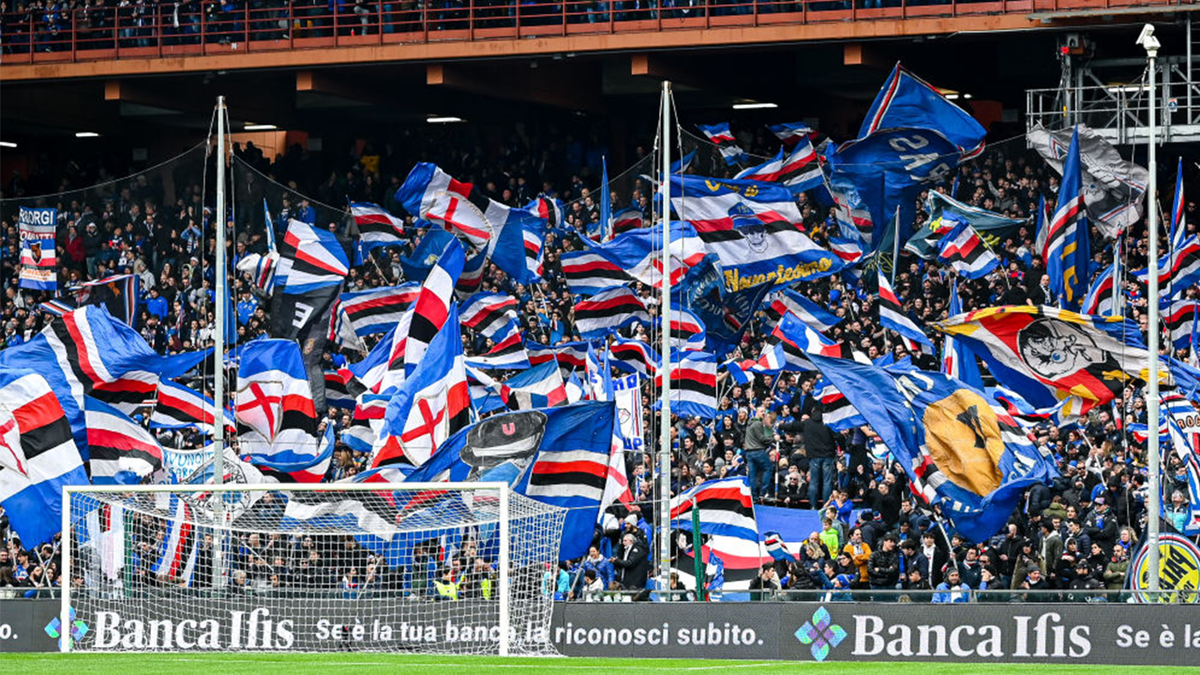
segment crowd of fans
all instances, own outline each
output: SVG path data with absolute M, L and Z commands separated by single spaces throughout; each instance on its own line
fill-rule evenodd
M 1037 443 L 1056 459 L 1061 475 L 1051 485 L 1031 487 L 1002 532 L 986 542 L 966 542 L 921 508 L 908 489 L 906 476 L 867 427 L 835 432 L 823 422 L 813 373 L 786 373 L 738 386 L 722 372 L 715 420 L 673 416 L 672 493 L 715 477 L 752 474 L 756 502 L 792 508 L 825 510 L 821 530 L 812 533 L 793 563 L 769 565 L 752 582 L 757 590 L 903 589 L 928 592 L 935 601 L 962 602 L 965 589 L 1052 589 L 1067 592 L 1119 587 L 1147 510 L 1145 451 L 1126 429 L 1147 419 L 1141 391 L 1132 387 L 1076 424 L 1060 427 L 1044 423 L 1034 431 Z M 580 238 L 599 217 L 597 169 L 605 149 L 596 135 L 522 131 L 505 137 L 485 137 L 478 132 L 360 144 L 344 156 L 311 154 L 297 145 L 270 159 L 251 144 L 235 148 L 234 199 L 241 206 L 228 223 L 230 265 L 248 254 L 267 251 L 260 204 L 265 196 L 280 236 L 290 217 L 308 220 L 350 238 L 342 206 L 346 200 L 377 202 L 395 214 L 404 214 L 394 194 L 414 161 L 428 160 L 508 206 L 522 207 L 538 196 L 563 200 L 565 222 L 546 237 L 544 282 L 529 286 L 514 283 L 489 263 L 480 290 L 510 293 L 519 300 L 526 339 L 549 345 L 579 339 L 573 321 L 575 302 L 561 272 L 560 255 L 583 246 Z M 123 272 L 139 275 L 141 297 L 134 326 L 160 354 L 204 348 L 212 339 L 215 277 L 210 199 L 200 153 L 166 167 L 94 191 L 79 189 L 108 175 L 74 166 L 14 176 L 2 189 L 9 200 L 62 191 L 41 201 L 59 209 L 60 289 Z M 614 506 L 611 521 L 587 558 L 547 577 L 560 597 L 593 598 L 603 589 L 641 590 L 647 584 L 657 465 L 649 453 L 626 456 L 633 507 Z M 1053 204 L 1059 177 L 1019 141 L 999 144 L 958 170 L 956 199 L 1023 220 L 1034 216 L 1040 196 Z M 908 353 L 880 325 L 874 297 L 837 275 L 798 285 L 797 290 L 844 320 L 828 334 L 873 358 L 910 356 L 923 368 L 938 369 L 932 356 Z M 1032 221 L 995 246 L 1003 265 L 984 279 L 958 282 L 964 309 L 1007 304 L 1053 304 L 1043 263 L 1033 252 L 1035 227 Z M 903 256 L 894 290 L 919 326 L 946 317 L 952 272 L 939 264 Z M 50 320 L 37 306 L 51 294 L 18 289 L 13 274 L 6 274 L 0 311 L 0 345 L 7 348 L 32 339 Z M 7 551 L 0 558 L 0 586 L 45 587 L 59 584 L 54 546 L 24 551 L 5 527 Z M 283 584 L 317 577 L 294 541 L 278 564 L 273 553 L 235 561 L 234 583 Z M 423 233 L 408 216 L 413 238 L 403 245 L 378 249 L 346 278 L 347 291 L 393 285 L 404 280 L 400 260 L 417 246 Z M 269 318 L 243 275 L 233 283 L 240 342 L 267 333 Z M 321 568 L 321 584 L 386 583 L 387 567 L 360 550 L 350 564 Z M 650 186 L 635 177 L 613 182 L 612 209 L 639 207 L 652 222 Z M 1165 468 L 1166 520 L 1180 520 L 1187 508 L 1183 468 L 1171 454 Z M 822 246 L 838 227 L 828 207 L 802 194 L 803 227 Z M 4 208 L 0 236 L 0 264 L 14 271 L 20 254 L 15 208 Z M 365 470 L 368 457 L 339 442 L 327 480 L 345 479 Z M 1142 222 L 1125 234 L 1125 270 L 1145 265 L 1147 230 Z M 731 358 L 758 358 L 768 334 L 758 316 Z M 1129 316 L 1145 325 L 1145 289 L 1127 277 L 1122 284 Z M 741 145 L 762 157 L 773 154 L 773 136 L 743 131 Z M 171 431 L 160 434 L 165 447 L 200 447 L 205 440 L 193 432 Z M 644 386 L 646 447 L 655 447 L 654 391 Z M 1094 272 L 1110 264 L 1113 248 L 1093 234 Z M 362 354 L 329 346 L 324 357 L 329 368 L 362 358 Z M 324 422 L 342 433 L 350 426 L 350 412 L 331 407 Z M 481 353 L 490 345 L 464 328 L 467 353 Z M 469 555 L 448 576 L 452 584 L 477 563 Z M 1190 200 L 1184 218 L 1191 234 L 1200 223 Z M 636 287 L 648 306 L 658 304 L 653 288 Z M 645 326 L 634 326 L 625 335 L 653 339 Z M 149 548 L 164 535 L 161 529 L 146 536 Z M 647 151 L 638 146 L 630 163 L 644 161 Z M 927 219 L 922 198 L 917 225 Z

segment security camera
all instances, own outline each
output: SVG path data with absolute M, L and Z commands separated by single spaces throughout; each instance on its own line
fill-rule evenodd
M 1144 26 L 1139 36 L 1136 41 L 1137 44 L 1145 49 L 1149 56 L 1155 56 L 1160 46 L 1158 39 L 1154 37 L 1154 33 L 1155 27 L 1147 22 Z

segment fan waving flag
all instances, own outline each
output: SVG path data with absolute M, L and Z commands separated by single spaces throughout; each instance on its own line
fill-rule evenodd
M 1092 407 L 1109 402 L 1132 381 L 1145 378 L 1148 355 L 1136 326 L 1120 317 L 1087 316 L 1048 307 L 1006 306 L 979 310 L 955 316 L 932 325 L 938 330 L 966 343 L 983 359 L 989 371 L 1002 386 L 1020 393 L 1034 408 L 1050 408 L 1070 394 L 1084 399 L 1084 413 Z M 1163 363 L 1159 371 L 1164 384 L 1169 383 L 1167 363 Z
M 91 397 L 85 397 L 85 413 L 87 421 L 91 476 L 94 484 L 111 484 L 134 485 L 163 468 L 163 449 L 155 438 L 145 429 L 117 409 Z
M 53 291 L 57 289 L 58 262 L 55 242 L 59 211 L 55 208 L 31 208 L 20 206 L 18 212 L 20 246 L 18 282 L 18 288 Z
M 1057 476 L 1052 457 L 1040 451 L 1018 424 L 1000 407 L 989 402 L 983 394 L 944 374 L 914 370 L 887 370 L 874 366 L 816 356 L 812 357 L 819 371 L 851 401 L 908 474 L 913 492 L 929 505 L 936 505 L 970 541 L 984 541 L 1002 528 L 1027 487 L 1037 483 L 1048 484 Z
M 575 325 L 581 337 L 588 339 L 599 338 L 611 331 L 639 322 L 648 323 L 649 317 L 644 304 L 632 290 L 623 286 L 615 286 L 597 294 L 575 306 Z
M 788 313 L 794 314 L 797 318 L 817 332 L 823 333 L 830 330 L 843 320 L 830 313 L 812 301 L 793 290 L 788 289 L 780 292 L 765 310 L 768 320 L 768 325 L 775 326 Z
M 1120 239 L 1114 241 L 1114 261 L 1099 274 L 1090 286 L 1082 304 L 1081 313 L 1093 315 L 1113 315 L 1116 311 L 1113 295 L 1114 287 L 1114 273 L 1117 263 L 1120 258 Z
M 693 527 L 692 511 L 693 507 L 699 508 L 700 534 L 726 536 L 759 542 L 758 531 L 750 488 L 746 477 L 741 476 L 707 481 L 691 488 L 671 500 L 670 516 L 672 528 L 690 531 Z
M 670 328 L 673 348 L 688 350 L 704 350 L 706 329 L 703 322 L 693 313 L 685 309 L 673 307 Z M 659 316 L 654 325 L 660 330 L 662 322 Z
M 127 325 L 133 325 L 138 298 L 138 276 L 131 274 L 110 276 L 96 281 L 86 282 L 70 289 L 68 294 L 39 305 L 40 309 L 56 316 L 60 316 L 81 306 L 88 305 L 105 305 L 113 317 Z
M 878 276 L 879 286 L 879 312 L 881 325 L 898 333 L 905 338 L 932 348 L 932 343 L 924 333 L 905 312 L 901 303 L 893 291 L 885 275 L 881 274 Z
M 1046 262 L 1052 290 L 1064 309 L 1073 310 L 1078 309 L 1086 292 L 1086 286 L 1090 278 L 1091 249 L 1082 186 L 1082 175 L 1080 164 L 1078 133 L 1076 128 L 1064 165 L 1063 181 L 1058 196 L 1058 203 L 1053 216 L 1047 223 L 1044 236 L 1039 233 L 1039 241 L 1045 242 L 1041 255 Z
M 727 166 L 732 166 L 745 163 L 750 158 L 738 144 L 730 129 L 729 123 L 723 122 L 710 125 L 696 125 L 699 129 L 710 141 L 716 145 Z M 672 170 L 673 174 L 677 172 Z
M 967 223 L 963 222 L 955 226 L 939 243 L 938 261 L 949 266 L 965 279 L 978 279 L 995 270 L 1000 264 L 999 258 L 987 246 L 976 231 Z
M 506 336 L 512 323 L 517 320 L 518 302 L 512 295 L 498 293 L 477 293 L 459 304 L 459 313 L 463 325 L 477 332 L 485 338 L 499 342 L 498 338 Z
M 905 250 L 927 260 L 936 256 L 938 242 L 958 223 L 968 223 L 989 247 L 996 248 L 1003 237 L 1010 235 L 1027 222 L 958 202 L 953 197 L 934 191 L 930 191 L 926 209 L 929 213 L 929 220 L 904 245 Z
M 68 485 L 87 485 L 89 480 L 62 406 L 45 378 L 40 373 L 18 368 L 2 368 L 0 372 L 0 502 L 12 528 L 21 539 L 24 546 L 31 548 L 50 540 L 61 530 L 62 487 Z
M 589 253 L 593 253 L 608 261 L 624 275 L 625 280 L 611 272 L 612 268 L 589 264 L 592 271 L 618 279 L 614 284 L 632 279 L 657 288 L 661 286 L 662 274 L 662 228 L 644 228 L 621 235 L 604 244 L 595 244 L 584 241 Z M 705 257 L 705 245 L 693 227 L 686 223 L 672 222 L 670 230 L 671 247 L 670 262 L 671 285 L 676 285 L 691 267 L 699 264 Z M 564 260 L 564 273 L 567 273 L 567 264 Z M 575 263 L 580 264 L 586 258 Z
M 601 252 L 593 250 L 563 252 L 560 259 L 562 271 L 571 294 L 576 295 L 590 296 L 616 285 L 632 282 L 633 278 L 618 264 L 609 260 Z
M 1181 294 L 1191 286 L 1200 281 L 1200 237 L 1193 235 L 1186 238 L 1179 247 L 1172 250 L 1160 258 L 1158 264 L 1160 293 L 1165 293 L 1166 297 L 1173 298 Z M 1149 268 L 1132 273 L 1141 285 L 1148 284 Z
M 635 339 L 627 339 L 617 336 L 609 347 L 610 362 L 612 366 L 629 373 L 635 373 L 644 377 L 656 372 L 659 366 L 659 356 L 650 346 L 643 342 Z
M 841 259 L 816 244 L 801 229 L 802 216 L 791 192 L 783 186 L 767 183 L 676 175 L 671 177 L 672 207 L 693 227 L 709 253 L 716 257 L 724 274 L 726 286 L 731 290 L 742 290 L 765 284 L 772 285 L 811 280 L 833 274 L 844 267 Z
M 942 372 L 951 377 L 958 379 L 979 390 L 983 389 L 982 377 L 974 353 L 963 343 L 950 335 L 945 335 L 943 341 L 943 347 Z M 953 283 L 947 309 L 950 316 L 956 316 L 962 312 L 961 303 L 958 292 L 958 282 L 956 278 Z
M 430 458 L 449 437 L 468 423 L 470 416 L 470 400 L 457 307 L 451 303 L 448 314 L 421 359 L 388 402 L 383 427 L 375 444 L 371 467 L 400 462 L 420 465 Z
M 411 282 L 396 286 L 379 288 L 363 291 L 350 292 L 341 294 L 334 308 L 331 333 L 338 339 L 345 340 L 347 333 L 360 338 L 370 335 L 387 332 L 399 322 L 407 310 L 417 298 L 420 288 L 419 283 Z
M 557 364 L 550 361 L 526 370 L 501 383 L 483 373 L 468 367 L 468 374 L 500 397 L 501 401 L 511 410 L 526 410 L 552 407 L 567 403 L 567 392 Z
M 640 229 L 644 226 L 644 215 L 641 209 L 637 208 L 625 208 L 613 214 L 613 237 L 627 232 Z
M 1200 312 L 1200 301 L 1191 300 L 1171 303 L 1163 307 L 1163 322 L 1169 334 L 1172 347 L 1177 350 L 1185 350 L 1190 348 L 1193 337 L 1193 328 L 1197 316 Z
M 671 397 L 672 412 L 681 415 L 696 416 L 710 420 L 715 417 L 717 405 L 716 385 L 717 365 L 716 359 L 712 354 L 698 351 L 677 351 L 672 357 L 672 365 L 670 373 L 672 390 Z M 660 370 L 656 378 L 656 385 L 661 388 L 662 384 L 662 374 Z

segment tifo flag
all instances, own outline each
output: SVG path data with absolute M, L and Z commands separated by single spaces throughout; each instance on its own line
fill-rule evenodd
M 950 101 L 935 88 L 897 63 L 869 109 L 857 137 L 862 138 L 881 130 L 903 128 L 930 129 L 938 132 L 959 147 L 963 159 L 968 159 L 982 152 L 986 135 L 984 128 L 969 114 Z
M 679 415 L 696 416 L 710 420 L 715 417 L 717 405 L 716 384 L 717 360 L 712 354 L 698 351 L 677 351 L 672 357 L 672 366 L 670 372 L 672 390 L 670 400 L 672 412 Z M 661 369 L 656 378 L 656 383 L 661 391 L 662 381 Z
M 1160 257 L 1157 267 L 1159 272 L 1159 288 L 1161 293 L 1170 298 L 1176 297 L 1200 280 L 1200 237 L 1193 235 L 1186 238 L 1179 247 Z M 1149 268 L 1135 271 L 1132 275 L 1143 285 L 1148 284 Z
M 738 144 L 730 129 L 728 121 L 710 125 L 696 125 L 709 141 L 716 145 L 727 166 L 732 166 L 745 163 L 750 158 Z M 684 173 L 682 168 L 677 172 L 673 168 L 672 173 Z
M 808 371 L 814 369 L 806 354 L 813 353 L 836 357 L 851 357 L 851 351 L 847 345 L 833 341 L 803 322 L 794 314 L 789 313 L 784 315 L 774 329 L 767 342 L 772 348 L 764 350 L 754 370 L 768 374 L 784 370 Z
M 1050 307 L 1006 306 L 983 309 L 955 316 L 932 325 L 938 330 L 964 342 L 985 361 L 989 371 L 1002 386 L 1018 392 L 1036 408 L 1050 408 L 1069 394 L 1085 400 L 1085 414 L 1092 406 L 1109 402 L 1135 379 L 1146 379 L 1147 354 L 1136 326 L 1119 317 L 1086 316 Z M 1159 376 L 1169 383 L 1168 366 L 1162 363 Z
M 693 227 L 708 251 L 717 258 L 724 274 L 726 287 L 733 291 L 764 285 L 775 285 L 819 278 L 839 271 L 843 265 L 839 258 L 816 244 L 801 229 L 802 218 L 791 191 L 779 185 L 749 181 L 730 181 L 694 176 L 672 176 L 672 207 Z
M 335 425 L 328 423 L 318 449 L 315 453 L 309 451 L 301 452 L 287 451 L 275 453 L 269 456 L 249 455 L 246 459 L 266 476 L 271 477 L 280 482 L 311 483 L 322 482 L 330 467 L 335 445 Z
M 1182 157 L 1180 157 L 1177 166 L 1177 176 L 1172 204 L 1172 211 L 1169 235 L 1169 241 L 1172 249 L 1176 250 L 1183 247 L 1184 241 L 1187 237 L 1185 228 L 1184 215 L 1185 205 L 1182 166 Z
M 50 540 L 61 530 L 62 487 L 68 485 L 87 485 L 89 481 L 80 453 L 73 440 L 71 427 L 57 397 L 43 376 L 33 371 L 15 368 L 0 368 L 0 502 L 14 531 L 19 535 L 24 546 L 31 548 Z
M 1058 194 L 1058 203 L 1053 216 L 1046 222 L 1044 234 L 1039 233 L 1038 240 L 1044 243 L 1044 247 L 1040 252 L 1046 263 L 1052 291 L 1064 309 L 1077 310 L 1082 302 L 1090 275 L 1091 248 L 1083 194 L 1079 152 L 1078 129 L 1076 131 L 1064 164 L 1063 182 Z
M 633 278 L 618 264 L 609 260 L 601 252 L 593 250 L 564 252 L 560 258 L 562 270 L 571 294 L 589 296 L 616 285 L 632 282 Z
M 672 528 L 689 531 L 693 530 L 692 508 L 699 508 L 701 534 L 726 536 L 758 542 L 759 538 L 750 489 L 746 477 L 740 476 L 707 481 L 691 488 L 671 500 L 670 516 Z
M 1073 130 L 1064 129 L 1053 131 L 1037 128 L 1027 133 L 1028 142 L 1056 171 L 1063 172 L 1065 159 L 1068 155 L 1072 139 L 1077 136 L 1080 144 L 1079 152 L 1083 176 L 1083 194 L 1090 220 L 1107 238 L 1114 238 L 1118 232 L 1127 231 L 1142 218 L 1149 175 L 1147 169 L 1122 158 L 1116 148 L 1103 139 L 1094 129 L 1078 124 Z
M 299 346 L 292 340 L 263 339 L 250 342 L 243 352 L 239 368 L 234 403 L 239 429 L 239 439 L 249 450 L 248 454 L 272 455 L 277 452 L 306 451 L 310 455 L 315 454 L 316 418 L 312 394 L 301 357 Z
M 55 291 L 57 287 L 57 277 L 58 267 L 55 240 L 58 215 L 56 208 L 30 208 L 22 206 L 19 210 L 20 262 L 19 287 L 37 290 Z
M 1163 308 L 1163 322 L 1169 334 L 1172 347 L 1177 350 L 1190 348 L 1193 337 L 1193 327 L 1197 316 L 1200 312 L 1200 301 L 1192 300 L 1171 303 Z
M 798 143 L 806 141 L 811 145 L 810 135 L 814 131 L 802 122 L 794 122 L 792 123 L 784 123 L 772 125 L 767 125 L 767 129 L 778 138 L 785 148 L 792 148 Z
M 503 382 L 499 382 L 483 373 L 468 367 L 468 374 L 500 397 L 503 404 L 512 410 L 526 410 L 551 407 L 567 403 L 567 391 L 556 363 L 547 362 L 517 374 Z
M 648 323 L 649 317 L 644 304 L 632 290 L 623 286 L 615 286 L 598 293 L 587 300 L 578 303 L 575 307 L 575 326 L 581 336 L 586 339 L 600 338 L 609 332 L 637 322 Z
M 554 408 L 501 413 L 466 427 L 447 440 L 439 451 L 407 477 L 408 482 L 431 482 L 472 480 L 507 482 L 518 493 L 535 500 L 565 509 L 566 513 L 560 549 L 560 560 L 582 557 L 590 546 L 606 483 L 615 414 L 613 402 L 588 402 Z
M 706 329 L 702 321 L 693 313 L 685 309 L 672 307 L 670 325 L 672 344 L 674 349 L 695 350 L 704 350 Z M 660 316 L 655 324 L 660 331 L 662 322 Z
M 640 208 L 625 208 L 613 214 L 613 237 L 633 230 L 640 229 L 644 226 L 644 215 Z
M 39 306 L 44 311 L 59 316 L 85 305 L 104 305 L 113 317 L 128 325 L 133 325 L 138 301 L 138 277 L 132 274 L 108 276 L 99 280 L 87 282 L 71 288 L 67 295 L 60 296 Z
M 464 246 L 464 254 L 468 259 L 480 254 L 518 282 L 533 282 L 526 259 L 525 222 L 538 217 L 528 211 L 509 207 L 488 198 L 472 184 L 457 181 L 432 163 L 418 163 L 396 193 L 396 198 L 409 213 L 441 225 L 456 236 Z
M 824 185 L 825 178 L 811 144 L 805 136 L 785 156 L 785 149 L 781 148 L 773 159 L 760 165 L 739 172 L 734 178 L 741 180 L 749 180 L 780 184 L 797 193 L 806 191 Z
M 627 339 L 616 336 L 609 346 L 610 364 L 618 369 L 645 377 L 657 371 L 659 364 L 659 355 L 647 344 L 635 339 Z
M 989 402 L 983 394 L 943 374 L 910 369 L 889 371 L 875 366 L 816 356 L 812 357 L 819 371 L 853 403 L 908 474 L 913 492 L 925 502 L 938 508 L 971 541 L 985 541 L 1004 525 L 1025 489 L 1036 483 L 1048 484 L 1057 476 L 1052 457 L 1042 454 L 1022 429 L 1002 408 Z
M 958 202 L 954 198 L 936 191 L 930 191 L 926 207 L 929 213 L 929 220 L 904 245 L 904 249 L 924 259 L 931 259 L 937 255 L 937 244 L 957 223 L 968 223 L 990 248 L 996 248 L 1004 238 L 1017 231 L 1026 221 L 1011 218 L 980 208 Z
M 91 397 L 85 397 L 85 413 L 87 421 L 91 476 L 94 484 L 112 484 L 135 485 L 163 468 L 163 448 L 149 432 L 120 411 Z
M 995 270 L 1000 264 L 999 258 L 988 247 L 976 231 L 967 223 L 963 222 L 956 225 L 939 243 L 938 261 L 949 266 L 965 279 L 978 279 Z
M 814 385 L 814 393 L 820 401 L 823 413 L 823 423 L 836 431 L 843 431 L 857 427 L 866 426 L 867 422 L 857 411 L 846 397 L 832 384 L 827 380 L 823 378 Z
M 392 215 L 376 204 L 365 202 L 350 202 L 350 210 L 360 236 L 357 263 L 361 264 L 370 250 L 377 247 L 398 244 L 406 242 L 404 220 Z
M 584 243 L 590 252 L 598 255 L 609 262 L 626 275 L 626 279 L 636 280 L 653 287 L 660 287 L 662 279 L 662 232 L 660 227 L 639 229 L 623 234 L 604 244 L 595 244 L 586 239 Z M 704 242 L 688 223 L 672 222 L 670 229 L 671 248 L 670 255 L 670 276 L 672 285 L 677 285 L 690 268 L 700 263 L 706 255 Z M 592 269 L 611 277 L 607 272 L 608 268 L 600 268 L 593 265 Z M 621 280 L 613 283 L 625 283 Z
M 530 342 L 526 342 L 526 349 L 529 353 L 529 362 L 535 366 L 548 361 L 556 360 L 560 367 L 565 373 L 585 368 L 585 361 L 589 342 L 571 342 L 550 346 L 545 346 Z
M 878 277 L 879 285 L 879 309 L 881 325 L 898 333 L 903 337 L 923 345 L 932 346 L 932 342 L 904 311 L 902 304 L 893 291 L 885 275 L 881 273 Z
M 478 293 L 461 302 L 459 306 L 459 314 L 463 325 L 480 334 L 485 338 L 498 342 L 510 332 L 510 327 L 518 318 L 517 313 L 519 309 L 517 299 L 510 295 L 501 293 Z
M 768 325 L 774 326 L 788 313 L 793 314 L 805 324 L 818 332 L 824 333 L 839 324 L 842 320 L 794 290 L 786 289 L 777 294 L 765 311 L 768 319 Z
M 1096 277 L 1085 296 L 1081 309 L 1081 313 L 1093 315 L 1111 315 L 1116 312 L 1113 295 L 1114 287 L 1114 271 L 1117 264 L 1116 260 L 1120 260 L 1120 239 L 1114 241 L 1115 260 Z
M 354 336 L 354 340 L 370 335 L 387 332 L 400 321 L 405 311 L 409 309 L 419 294 L 420 284 L 412 282 L 395 286 L 340 294 L 334 307 L 331 325 L 331 339 L 342 344 L 349 342 L 353 344 L 349 336 Z
M 697 266 L 691 269 L 681 285 L 684 296 L 684 304 L 704 322 L 706 329 L 706 348 L 722 358 L 738 345 L 765 296 L 771 289 L 771 285 L 767 284 L 738 291 L 727 290 L 725 281 L 712 257 L 708 257 Z
M 346 380 L 340 372 L 332 370 L 325 370 L 325 392 L 326 402 L 329 407 L 352 411 L 356 405 L 355 396 L 351 394 Z
M 215 422 L 215 403 L 211 398 L 190 388 L 164 378 L 158 385 L 156 403 L 149 422 L 150 428 L 174 429 L 193 427 L 206 434 L 212 434 Z M 235 416 L 227 409 L 224 421 L 228 432 L 235 431 Z
M 420 465 L 434 455 L 448 438 L 468 423 L 470 416 L 470 401 L 457 307 L 451 304 L 440 328 L 419 361 L 388 402 L 382 428 L 376 441 L 371 468 L 398 462 Z
M 132 391 L 136 397 L 154 389 L 155 377 L 176 377 L 194 368 L 205 355 L 204 351 L 173 356 L 161 356 L 155 353 L 138 333 L 128 326 L 114 319 L 104 306 L 87 305 L 52 320 L 40 334 L 24 344 L 0 350 L 0 369 L 36 368 L 53 389 L 71 425 L 77 446 L 86 459 L 86 431 L 83 412 L 83 397 L 111 386 L 111 392 Z

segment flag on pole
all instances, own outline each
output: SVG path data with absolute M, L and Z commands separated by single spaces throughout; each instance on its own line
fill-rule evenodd
M 1064 164 L 1063 178 L 1054 215 L 1048 222 L 1044 236 L 1045 248 L 1040 252 L 1046 262 L 1052 290 L 1064 309 L 1075 310 L 1080 307 L 1090 275 L 1091 248 L 1082 187 L 1078 135 L 1076 130 Z
M 163 449 L 155 438 L 144 428 L 117 409 L 89 396 L 85 398 L 85 414 L 87 423 L 91 476 L 94 484 L 110 484 L 135 485 L 163 468 Z

